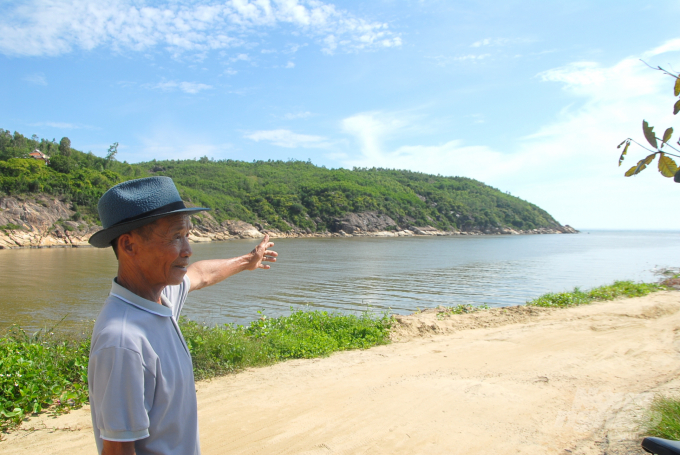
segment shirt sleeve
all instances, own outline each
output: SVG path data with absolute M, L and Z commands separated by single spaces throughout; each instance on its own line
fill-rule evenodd
M 149 420 L 145 397 L 145 388 L 153 388 L 152 384 L 145 384 L 154 379 L 145 377 L 145 371 L 140 353 L 127 349 L 118 347 L 107 347 L 98 351 L 91 356 L 89 367 L 93 373 L 91 380 L 90 399 L 92 407 L 97 414 L 96 421 L 102 439 L 121 442 L 133 441 L 149 437 Z
M 182 282 L 178 285 L 170 286 L 166 286 L 162 292 L 163 296 L 166 298 L 176 320 L 178 320 L 189 291 L 191 286 L 190 280 L 187 274 L 185 275 Z

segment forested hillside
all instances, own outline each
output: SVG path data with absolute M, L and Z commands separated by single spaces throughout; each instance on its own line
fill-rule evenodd
M 217 221 L 236 219 L 270 226 L 285 232 L 297 227 L 315 232 L 332 230 L 334 220 L 348 213 L 374 212 L 387 215 L 402 226 L 433 226 L 442 230 L 470 230 L 500 227 L 525 230 L 559 225 L 548 213 L 534 205 L 470 178 L 437 176 L 401 170 L 381 169 L 329 169 L 300 161 L 263 161 L 247 162 L 231 160 L 212 161 L 205 157 L 198 160 L 156 160 L 144 163 L 130 164 L 116 160 L 117 144 L 112 145 L 106 158 L 72 149 L 67 137 L 58 143 L 0 129 L 0 195 L 47 193 L 71 201 L 80 218 L 97 223 L 96 204 L 101 194 L 112 185 L 125 180 L 154 175 L 166 175 L 174 179 L 184 199 L 192 204 L 211 207 Z M 49 164 L 30 158 L 28 154 L 37 149 L 50 156 Z

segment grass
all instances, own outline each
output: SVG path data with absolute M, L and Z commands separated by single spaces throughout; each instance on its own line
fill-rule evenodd
M 488 309 L 490 308 L 487 304 L 483 304 L 478 306 L 467 304 L 460 304 L 450 307 L 445 307 L 437 312 L 436 319 L 442 319 L 448 316 L 460 314 L 466 314 Z
M 5 431 L 19 424 L 28 414 L 40 412 L 47 409 L 55 413 L 61 413 L 80 406 L 88 400 L 87 381 L 87 369 L 90 340 L 84 337 L 77 338 L 59 335 L 47 330 L 42 330 L 30 336 L 23 330 L 14 326 L 0 340 L 0 430 Z
M 588 291 L 582 291 L 577 287 L 572 292 L 548 293 L 543 295 L 533 300 L 527 302 L 527 305 L 542 307 L 567 307 L 587 304 L 597 301 L 603 301 L 612 300 L 621 297 L 639 297 L 647 295 L 651 293 L 667 289 L 665 286 L 654 283 L 636 283 L 632 281 L 615 281 L 613 284 L 594 288 Z
M 642 431 L 645 436 L 651 436 L 674 440 L 680 440 L 680 399 L 664 396 L 657 396 L 653 401 L 650 408 L 646 414 L 642 427 Z
M 268 318 L 263 315 L 248 326 L 223 325 L 209 326 L 182 318 L 180 322 L 181 329 L 192 354 L 195 378 L 200 380 L 236 372 L 248 367 L 268 365 L 283 360 L 326 356 L 333 352 L 351 349 L 362 349 L 388 343 L 392 323 L 389 315 L 374 316 L 366 312 L 360 316 L 304 309 L 299 309 L 287 316 Z M 88 401 L 87 370 L 90 342 L 88 336 L 56 335 L 50 330 L 42 330 L 31 336 L 15 325 L 0 340 L 0 430 L 7 431 L 17 426 L 28 415 L 46 410 L 55 413 L 65 412 L 81 406 Z
M 182 318 L 181 325 L 183 334 L 191 351 L 196 379 L 203 379 L 226 374 L 248 367 L 268 365 L 283 360 L 319 357 L 326 356 L 333 352 L 352 349 L 362 349 L 388 343 L 392 322 L 387 314 L 377 317 L 364 313 L 360 316 L 322 311 L 301 309 L 292 312 L 290 316 L 268 318 L 263 315 L 248 326 L 235 326 L 231 324 L 211 327 Z

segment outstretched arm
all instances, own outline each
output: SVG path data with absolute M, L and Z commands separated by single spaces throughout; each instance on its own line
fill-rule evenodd
M 246 270 L 265 269 L 269 269 L 271 266 L 262 262 L 276 262 L 277 253 L 268 249 L 274 246 L 274 243 L 269 241 L 269 234 L 265 236 L 258 246 L 249 253 L 245 255 L 228 259 L 220 259 L 199 261 L 194 263 L 189 266 L 187 271 L 191 284 L 190 292 L 218 283 L 231 276 Z

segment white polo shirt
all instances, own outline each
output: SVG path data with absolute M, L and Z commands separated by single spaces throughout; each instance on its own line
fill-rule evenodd
M 162 295 L 162 305 L 140 297 L 113 281 L 111 291 L 96 321 L 92 336 L 88 374 L 91 414 L 98 451 L 102 453 L 103 439 L 114 441 L 135 441 L 136 455 L 200 455 L 196 397 L 191 356 L 177 324 L 178 318 L 190 288 L 190 280 L 186 276 L 180 285 L 166 287 Z

